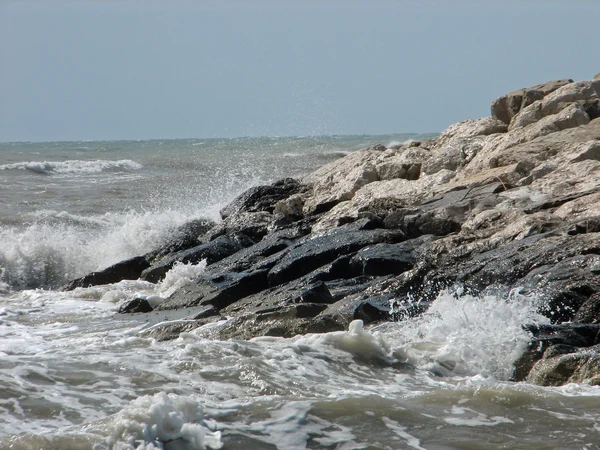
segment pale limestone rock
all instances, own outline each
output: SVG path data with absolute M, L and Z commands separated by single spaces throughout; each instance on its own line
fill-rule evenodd
M 486 142 L 493 137 L 485 136 L 474 136 L 476 137 L 454 139 L 450 141 L 443 147 L 432 151 L 431 157 L 422 164 L 422 172 L 426 174 L 433 174 L 443 169 L 452 170 L 457 170 L 462 168 L 472 160 L 483 147 Z
M 583 81 L 566 85 L 555 91 L 543 99 L 542 104 L 542 114 L 545 116 L 558 113 L 567 103 L 580 102 L 596 99 L 600 96 L 600 81 L 596 80 L 590 81 Z
M 596 192 L 576 199 L 566 203 L 557 208 L 554 212 L 553 215 L 564 220 L 567 219 L 583 220 L 600 216 L 600 193 Z
M 562 80 L 557 80 L 538 85 L 528 88 L 519 89 L 494 100 L 491 106 L 492 117 L 493 117 L 509 125 L 512 118 L 522 109 L 528 106 L 534 102 L 542 99 L 549 94 L 560 88 L 573 82 L 571 79 L 566 79 Z
M 496 146 L 496 150 L 502 150 L 526 142 L 531 141 L 536 138 L 542 136 L 566 129 L 575 127 L 589 123 L 590 119 L 580 104 L 576 103 L 572 103 L 561 110 L 557 114 L 546 115 L 540 120 L 522 128 L 515 129 L 503 135 L 503 142 Z
M 421 167 L 424 161 L 428 160 L 431 155 L 430 151 L 417 147 L 413 147 L 401 152 L 397 152 L 394 154 L 384 154 L 376 163 L 376 170 L 380 180 L 387 180 L 397 178 L 401 178 L 411 180 L 415 180 L 419 178 L 421 171 Z
M 507 131 L 507 125 L 501 121 L 492 117 L 470 120 L 466 120 L 450 126 L 444 130 L 436 140 L 435 148 L 440 148 L 447 145 L 454 140 L 463 139 L 478 136 L 485 136 L 498 133 L 503 133 Z
M 536 122 L 543 118 L 542 109 L 542 101 L 535 101 L 535 102 L 523 109 L 516 115 L 512 118 L 510 123 L 508 127 L 508 132 L 518 128 L 521 128 Z
M 559 142 L 572 141 L 561 136 L 543 141 L 546 143 L 538 143 L 537 139 L 544 136 L 555 134 L 566 129 L 575 128 L 590 123 L 589 117 L 578 103 L 572 103 L 557 114 L 547 116 L 532 124 L 522 128 L 518 128 L 501 135 L 489 136 L 483 143 L 482 147 L 477 154 L 465 167 L 461 176 L 467 176 L 491 168 L 522 161 L 527 158 L 533 163 L 534 167 L 541 162 L 546 160 L 559 151 L 556 147 Z M 552 144 L 547 145 L 548 141 Z
M 274 211 L 275 214 L 280 214 L 298 216 L 303 216 L 303 208 L 307 197 L 307 193 L 301 193 L 299 194 L 294 194 L 287 198 L 279 201 L 275 206 Z
M 330 163 L 305 176 L 302 180 L 303 183 L 312 184 L 313 188 L 312 194 L 306 200 L 302 209 L 306 215 L 329 209 L 339 202 L 351 199 L 356 191 L 365 185 L 379 179 L 375 165 L 377 160 L 381 155 L 381 150 L 366 149 L 352 153 L 345 157 Z
M 394 199 L 398 205 L 411 206 L 435 195 L 432 187 L 446 183 L 455 173 L 443 170 L 432 176 L 423 176 L 417 180 L 395 179 L 374 182 L 366 185 L 357 191 L 352 200 L 339 203 L 324 215 L 313 227 L 313 232 L 323 232 L 329 229 L 337 227 L 344 219 L 356 219 L 361 211 L 368 208 L 368 205 L 375 201 L 383 199 Z
M 536 122 L 549 115 L 557 114 L 570 104 L 575 103 L 582 105 L 599 99 L 600 95 L 600 82 L 596 81 L 580 81 L 582 82 L 571 83 L 558 89 L 546 96 L 543 100 L 535 102 L 523 109 L 516 115 L 512 119 L 509 126 L 509 131 L 529 125 Z

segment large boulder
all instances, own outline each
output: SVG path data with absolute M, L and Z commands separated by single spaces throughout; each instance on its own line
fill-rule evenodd
M 344 158 L 332 162 L 303 177 L 302 181 L 313 186 L 312 194 L 304 201 L 303 210 L 305 215 L 315 214 L 327 211 L 340 202 L 350 200 L 358 189 L 379 179 L 376 167 L 376 162 L 386 148 L 376 147 L 354 152 Z
M 236 198 L 227 206 L 220 211 L 221 218 L 225 219 L 232 215 L 241 213 L 266 212 L 273 213 L 277 202 L 307 189 L 307 187 L 296 180 L 292 178 L 286 178 L 269 185 L 258 186 L 249 189 Z
M 548 95 L 541 100 L 535 102 L 523 109 L 510 120 L 509 131 L 526 126 L 536 122 L 549 115 L 557 114 L 568 106 L 577 103 L 586 114 L 588 110 L 595 116 L 594 110 L 600 95 L 600 82 L 596 81 L 583 81 L 566 85 Z
M 186 223 L 177 228 L 166 242 L 158 248 L 150 252 L 145 255 L 146 259 L 151 262 L 156 262 L 169 254 L 185 250 L 200 244 L 200 237 L 204 235 L 218 224 L 209 219 L 201 218 Z
M 542 99 L 547 95 L 564 86 L 574 82 L 570 79 L 563 79 L 551 81 L 528 88 L 519 89 L 496 99 L 492 104 L 491 111 L 493 117 L 509 125 L 512 118 L 522 109 L 536 101 Z
M 140 278 L 144 270 L 150 267 L 150 264 L 144 256 L 138 256 L 115 264 L 101 271 L 91 273 L 85 276 L 70 282 L 61 289 L 67 291 L 77 288 L 82 288 L 106 284 L 116 283 L 122 280 L 134 280 Z
M 331 262 L 343 255 L 355 252 L 369 245 L 380 243 L 391 243 L 398 242 L 404 239 L 404 234 L 400 231 L 378 229 L 374 230 L 356 231 L 340 229 L 329 234 L 305 240 L 294 245 L 270 271 L 268 277 L 270 286 L 276 286 L 285 282 L 295 279 Z

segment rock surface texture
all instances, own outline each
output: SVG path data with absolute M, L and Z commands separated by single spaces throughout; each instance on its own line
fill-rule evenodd
M 600 383 L 600 78 L 589 81 L 557 80 L 508 94 L 492 102 L 492 117 L 461 122 L 446 129 L 436 139 L 386 148 L 380 144 L 350 154 L 298 179 L 287 179 L 250 189 L 221 211 L 223 221 L 217 225 L 201 219 L 181 228 L 174 240 L 149 253 L 71 282 L 66 289 L 139 277 L 158 283 L 174 264 L 206 262 L 206 270 L 192 283 L 178 289 L 154 310 L 177 311 L 177 317 L 187 319 L 164 327 L 152 326 L 152 335 L 165 340 L 194 328 L 208 336 L 223 339 L 262 336 L 283 336 L 345 329 L 355 318 L 370 323 L 421 314 L 442 290 L 459 287 L 475 294 L 491 291 L 508 293 L 512 288 L 540 297 L 540 309 L 549 319 L 547 325 L 530 325 L 531 345 L 515 366 L 514 378 L 551 386 L 573 382 Z M 122 307 L 121 313 L 147 314 L 148 303 L 140 299 Z M 391 303 L 403 304 L 402 317 L 390 313 Z

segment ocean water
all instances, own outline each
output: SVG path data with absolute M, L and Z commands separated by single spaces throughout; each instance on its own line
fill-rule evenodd
M 247 187 L 305 173 L 344 154 L 378 142 L 387 143 L 424 138 L 419 135 L 145 141 L 0 144 L 0 449 L 391 449 L 600 449 L 600 388 L 581 384 L 550 388 L 508 381 L 513 365 L 530 338 L 521 325 L 546 321 L 536 312 L 539 299 L 512 291 L 500 296 L 473 297 L 457 291 L 442 293 L 427 313 L 418 318 L 368 328 L 355 321 L 347 331 L 290 338 L 258 338 L 248 341 L 218 341 L 208 338 L 210 325 L 181 335 L 177 340 L 162 342 L 147 337 L 148 324 L 133 316 L 115 315 L 120 303 L 141 295 L 157 303 L 202 272 L 204 265 L 176 265 L 160 284 L 133 281 L 63 292 L 57 289 L 66 281 L 157 247 L 183 222 L 200 217 L 218 218 L 218 210 Z

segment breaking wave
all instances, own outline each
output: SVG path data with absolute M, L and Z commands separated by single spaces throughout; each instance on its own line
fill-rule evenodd
M 69 160 L 61 162 L 39 162 L 35 161 L 14 163 L 10 164 L 0 165 L 0 170 L 16 170 L 29 171 L 41 174 L 87 174 L 98 173 L 108 171 L 133 171 L 140 170 L 143 166 L 137 162 L 127 159 L 114 161 L 108 160 Z

